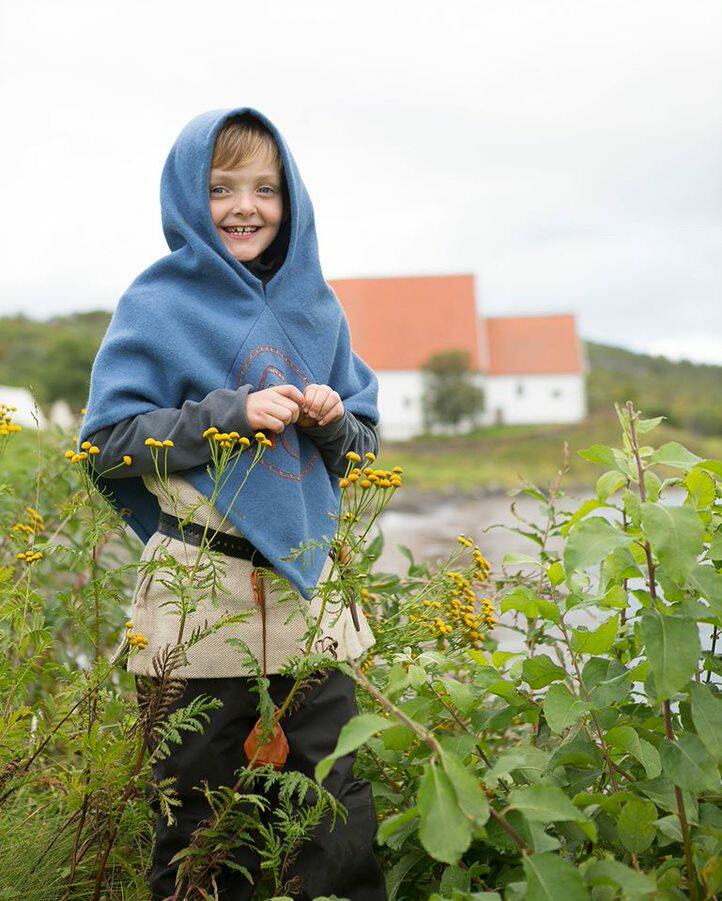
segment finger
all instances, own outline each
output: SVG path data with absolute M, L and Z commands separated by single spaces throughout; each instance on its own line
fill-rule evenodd
M 340 402 L 340 396 L 334 391 L 327 386 L 322 386 L 327 389 L 327 393 L 320 404 L 318 410 L 319 419 L 324 416 Z
M 325 425 L 330 421 L 334 421 L 342 416 L 345 410 L 341 401 L 339 401 L 323 418 L 318 421 L 318 425 L 321 426 Z
M 299 407 L 294 401 L 288 401 L 284 398 L 280 398 L 274 402 L 267 408 L 267 412 L 279 419 L 286 425 L 296 421 L 299 413 Z
M 263 414 L 263 424 L 260 428 L 261 431 L 269 431 L 280 434 L 284 431 L 286 423 L 284 421 L 270 413 L 267 412 Z
M 296 386 L 289 384 L 285 384 L 283 385 L 273 386 L 273 390 L 278 394 L 282 396 L 287 397 L 300 405 L 304 403 L 304 394 Z
M 310 414 L 314 408 L 316 400 L 317 393 L 322 386 L 315 384 L 311 384 L 306 387 L 304 394 L 304 410 Z

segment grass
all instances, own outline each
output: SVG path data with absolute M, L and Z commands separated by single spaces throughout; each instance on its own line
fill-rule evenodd
M 597 414 L 578 424 L 523 426 L 497 426 L 479 429 L 464 436 L 447 437 L 426 435 L 404 442 L 382 442 L 379 463 L 389 466 L 398 465 L 404 469 L 403 479 L 407 486 L 423 490 L 474 492 L 506 489 L 518 486 L 524 479 L 544 484 L 553 480 L 562 461 L 564 440 L 569 444 L 570 470 L 566 480 L 567 485 L 591 486 L 603 470 L 580 457 L 578 451 L 595 444 L 618 445 L 621 428 L 615 414 Z M 704 458 L 719 458 L 722 453 L 722 437 L 700 436 L 688 431 L 669 427 L 663 423 L 649 435 L 649 442 L 656 447 L 675 440 Z

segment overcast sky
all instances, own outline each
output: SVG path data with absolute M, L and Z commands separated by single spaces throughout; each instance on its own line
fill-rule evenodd
M 0 315 L 22 311 L 33 317 L 100 308 L 110 310 L 137 274 L 167 251 L 160 224 L 159 183 L 162 164 L 179 131 L 190 118 L 207 109 L 248 105 L 264 111 L 286 136 L 314 204 L 325 277 L 475 273 L 480 311 L 495 315 L 575 312 L 583 337 L 656 353 L 722 364 L 722 5 L 716 0 L 575 0 L 365 1 L 277 0 L 272 3 L 124 0 L 123 4 L 0 0 L 0 101 L 4 135 L 0 145 L 3 209 Z

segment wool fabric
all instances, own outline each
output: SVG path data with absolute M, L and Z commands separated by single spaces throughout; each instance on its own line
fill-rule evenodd
M 79 445 L 99 429 L 157 408 L 179 408 L 186 399 L 198 401 L 218 387 L 236 388 L 249 383 L 258 391 L 276 384 L 293 384 L 302 391 L 307 384 L 326 384 L 339 393 L 345 409 L 378 424 L 378 381 L 372 369 L 353 351 L 347 317 L 321 270 L 312 203 L 286 142 L 274 123 L 250 106 L 208 111 L 189 121 L 176 140 L 163 167 L 160 194 L 163 230 L 170 252 L 137 276 L 119 300 L 93 365 L 87 409 L 78 440 Z M 313 440 L 294 425 L 288 425 L 280 435 L 268 435 L 273 441 L 238 493 L 253 456 L 253 446 L 245 452 L 214 502 L 217 508 L 308 600 L 312 597 L 336 529 L 341 489 L 336 478 L 328 472 Z M 265 285 L 228 251 L 215 230 L 209 206 L 209 180 L 215 136 L 226 121 L 244 113 L 256 117 L 272 134 L 281 156 L 290 207 L 290 234 L 283 264 Z M 98 486 L 145 544 L 156 531 L 160 512 L 158 501 L 139 478 L 109 478 L 94 474 Z M 213 480 L 205 465 L 182 471 L 184 477 L 206 498 L 213 493 Z M 300 546 L 308 543 L 310 552 L 299 553 Z

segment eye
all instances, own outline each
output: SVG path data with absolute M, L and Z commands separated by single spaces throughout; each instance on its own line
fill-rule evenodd
M 272 188 L 268 186 L 264 186 L 259 189 L 259 190 L 264 191 L 270 191 L 272 194 L 275 193 L 275 189 Z
M 223 186 L 216 186 L 211 188 L 211 194 L 218 190 L 223 190 L 225 189 L 221 187 Z

